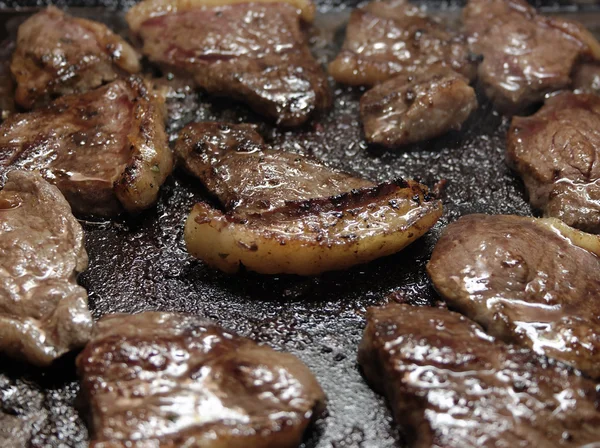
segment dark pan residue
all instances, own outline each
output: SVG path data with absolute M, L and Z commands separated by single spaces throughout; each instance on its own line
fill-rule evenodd
M 222 120 L 254 123 L 269 142 L 281 149 L 311 153 L 334 166 L 379 182 L 399 176 L 415 178 L 432 187 L 443 185 L 444 216 L 429 234 L 399 254 L 345 271 L 311 278 L 263 276 L 247 273 L 231 277 L 212 270 L 186 254 L 183 238 L 184 221 L 195 201 L 206 196 L 196 181 L 178 170 L 165 184 L 158 205 L 134 220 L 84 223 L 91 267 L 80 279 L 89 292 L 90 306 L 96 318 L 110 312 L 139 312 L 144 310 L 183 311 L 210 318 L 230 329 L 299 356 L 317 376 L 329 398 L 328 416 L 317 423 L 306 442 L 307 447 L 402 446 L 401 436 L 392 428 L 391 417 L 383 399 L 371 391 L 363 379 L 356 363 L 357 348 L 362 336 L 366 307 L 385 303 L 393 291 L 395 299 L 418 305 L 432 304 L 437 298 L 425 274 L 425 265 L 443 226 L 467 213 L 497 213 L 532 214 L 521 184 L 504 163 L 505 135 L 509 122 L 494 112 L 480 94 L 481 107 L 461 130 L 427 143 L 392 152 L 366 146 L 362 137 L 357 104 L 361 91 L 335 86 L 335 109 L 298 130 L 278 130 L 244 107 L 225 100 L 213 100 L 184 88 L 170 98 L 172 139 L 184 124 L 193 120 Z M 76 400 L 78 388 L 72 355 L 46 371 L 0 357 L 0 418 L 0 423 L 26 422 L 33 435 L 31 447 L 87 447 L 87 431 Z M 319 18 L 311 42 L 320 63 L 333 59 L 342 38 L 347 11 L 331 10 Z M 118 31 L 125 32 L 121 13 L 116 12 L 74 8 L 70 12 L 108 23 Z M 12 35 L 25 16 L 22 12 L 0 15 L 9 31 Z

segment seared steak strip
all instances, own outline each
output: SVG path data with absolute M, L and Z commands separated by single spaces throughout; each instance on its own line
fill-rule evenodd
M 469 33 L 472 52 L 483 55 L 483 60 L 478 69 L 479 80 L 483 85 L 487 95 L 501 111 L 512 113 L 517 112 L 536 102 L 541 102 L 546 94 L 571 86 L 571 74 L 576 63 L 581 60 L 600 59 L 600 44 L 581 24 L 556 17 L 547 17 L 537 14 L 534 8 L 523 0 L 470 0 L 463 12 L 463 20 Z
M 340 53 L 329 66 L 329 72 L 337 82 L 352 85 L 374 85 L 390 78 L 397 74 L 409 75 L 421 71 L 426 71 L 429 67 L 439 64 L 454 69 L 470 80 L 474 78 L 476 69 L 476 61 L 469 53 L 465 38 L 452 32 L 405 0 L 387 0 L 385 1 L 374 1 L 353 11 L 347 27 L 346 38 Z
M 431 198 L 425 187 L 415 182 L 401 180 L 377 185 L 330 168 L 310 157 L 275 150 L 266 146 L 259 135 L 247 125 L 229 125 L 217 123 L 198 123 L 187 126 L 181 133 L 175 149 L 184 168 L 197 177 L 220 201 L 225 213 L 205 203 L 198 203 L 187 220 L 185 237 L 188 249 L 193 255 L 226 272 L 235 272 L 242 266 L 261 273 L 289 273 L 307 275 L 344 268 L 395 253 L 417 239 L 433 226 L 441 214 L 441 203 Z
M 317 381 L 307 367 L 294 356 L 276 351 L 224 330 L 215 324 L 191 315 L 147 312 L 136 315 L 108 315 L 99 320 L 92 340 L 77 358 L 77 367 L 81 379 L 83 396 L 90 406 L 92 448 L 142 446 L 165 447 L 199 446 L 207 448 L 295 447 L 299 445 L 308 426 L 325 408 L 325 396 Z
M 140 71 L 139 57 L 131 46 L 101 23 L 70 16 L 56 8 L 51 6 L 30 17 L 18 29 L 17 46 L 11 62 L 11 70 L 17 82 L 16 101 L 21 107 L 28 108 L 45 103 L 61 95 L 86 92 L 113 80 L 122 75 L 134 74 Z
M 33 364 L 45 366 L 65 353 L 83 346 L 90 337 L 93 323 L 87 305 L 87 293 L 77 282 L 77 275 L 86 269 L 88 260 L 84 245 L 82 228 L 72 214 L 69 205 L 58 189 L 45 181 L 39 174 L 12 170 L 4 187 L 0 192 L 0 351 L 14 357 L 22 358 Z
M 77 214 L 109 216 L 117 214 L 124 209 L 132 214 L 149 207 L 155 202 L 160 187 L 172 169 L 172 155 L 168 145 L 164 127 L 163 100 L 152 93 L 141 79 L 134 77 L 128 80 L 120 80 L 85 94 L 64 96 L 47 106 L 28 113 L 13 115 L 0 126 L 0 174 L 15 168 L 40 171 L 47 180 L 58 186 Z
M 439 136 L 451 130 L 458 130 L 478 105 L 475 93 L 463 76 L 444 66 L 438 66 L 421 73 L 406 75 L 398 75 L 366 92 L 362 97 L 360 103 L 361 116 L 367 141 L 391 147 L 423 141 Z
M 600 377 L 600 302 L 598 298 L 600 287 L 600 238 L 572 229 L 556 219 L 541 219 L 513 216 L 470 215 L 461 218 L 447 227 L 434 250 L 427 269 L 435 287 L 449 305 L 479 323 L 492 335 L 530 348 L 536 352 L 569 364 L 596 378 Z
M 131 29 L 143 39 L 143 53 L 166 70 L 191 75 L 198 86 L 215 95 L 232 97 L 243 101 L 258 112 L 276 120 L 279 124 L 293 126 L 303 124 L 312 113 L 329 107 L 331 100 L 326 77 L 312 56 L 300 25 L 301 14 L 295 2 L 274 3 L 270 2 L 244 3 L 223 1 L 222 4 L 200 0 L 174 0 L 170 2 L 146 0 L 130 10 L 127 16 Z
M 548 99 L 543 107 L 534 116 L 524 117 L 514 117 L 507 138 L 507 161 L 522 177 L 529 194 L 529 200 L 533 206 L 543 211 L 546 216 L 559 218 L 567 224 L 589 232 L 600 233 L 600 135 L 597 131 L 600 127 L 600 97 L 594 94 L 576 94 L 565 92 Z
M 595 383 L 564 367 L 549 362 L 526 349 L 520 349 L 498 342 L 486 335 L 480 327 L 459 314 L 442 309 L 404 305 L 390 305 L 385 307 L 368 309 L 367 325 L 359 351 L 358 359 L 367 380 L 375 390 L 385 394 L 393 410 L 395 419 L 408 433 L 415 448 L 443 447 L 448 448 L 513 447 L 572 447 L 591 446 L 600 439 L 600 413 L 598 409 L 598 394 Z

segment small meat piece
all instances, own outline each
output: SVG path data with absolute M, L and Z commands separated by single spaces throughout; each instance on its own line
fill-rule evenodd
M 471 48 L 473 52 L 483 55 L 483 61 L 478 68 L 478 75 L 487 95 L 501 111 L 511 113 L 517 112 L 536 102 L 541 102 L 546 94 L 566 88 L 571 85 L 571 74 L 576 62 L 585 59 L 600 59 L 600 45 L 592 35 L 580 24 L 556 17 L 545 17 L 537 14 L 535 9 L 522 0 L 470 0 L 463 12 L 463 19 L 470 36 Z
M 600 413 L 597 408 L 598 396 L 595 383 L 562 366 L 551 363 L 526 349 L 519 349 L 496 341 L 485 334 L 479 326 L 459 314 L 443 309 L 396 304 L 378 308 L 370 308 L 367 314 L 367 325 L 359 351 L 358 359 L 367 380 L 375 390 L 385 394 L 393 410 L 395 420 L 408 430 L 414 448 L 549 447 L 572 447 L 593 446 L 600 438 Z
M 336 81 L 346 84 L 372 86 L 389 79 L 398 73 L 408 75 L 426 70 L 433 65 L 442 64 L 457 71 L 470 80 L 474 79 L 476 70 L 476 61 L 468 51 L 465 37 L 452 32 L 405 0 L 390 0 L 386 1 L 375 1 L 356 9 L 352 12 L 346 33 L 346 39 L 339 55 L 329 66 L 329 72 Z
M 30 108 L 40 105 L 65 94 L 82 93 L 114 80 L 119 76 L 137 73 L 140 69 L 139 57 L 133 48 L 120 37 L 116 35 L 103 24 L 88 20 L 72 17 L 53 7 L 49 7 L 27 19 L 18 29 L 17 46 L 11 62 L 11 70 L 17 82 L 16 101 L 21 107 Z
M 218 199 L 225 213 L 205 203 L 196 204 L 187 220 L 185 238 L 188 250 L 191 254 L 226 272 L 237 272 L 242 265 L 251 270 L 266 274 L 286 273 L 304 275 L 311 275 L 330 270 L 339 270 L 397 252 L 421 236 L 434 225 L 441 215 L 441 203 L 431 198 L 425 187 L 415 182 L 400 180 L 377 185 L 330 168 L 312 158 L 268 148 L 257 133 L 246 125 L 229 125 L 217 123 L 196 123 L 184 128 L 176 145 L 175 150 L 184 168 L 199 179 Z
M 167 70 L 191 75 L 198 86 L 215 95 L 231 97 L 245 102 L 256 111 L 276 120 L 279 125 L 294 126 L 304 123 L 313 112 L 324 110 L 330 106 L 331 99 L 326 76 L 311 54 L 300 26 L 300 10 L 295 7 L 295 2 L 274 3 L 270 2 L 244 3 L 222 1 L 222 5 L 202 0 L 174 0 L 170 2 L 146 0 L 132 8 L 127 16 L 131 29 L 143 39 L 143 51 L 149 59 Z
M 13 171 L 8 174 L 6 184 L 0 192 L 0 351 L 14 357 L 24 359 L 35 365 L 44 366 L 67 352 L 82 347 L 90 337 L 93 323 L 87 305 L 87 293 L 77 282 L 77 275 L 87 268 L 88 260 L 84 245 L 82 228 L 72 214 L 69 205 L 57 188 L 49 184 L 37 173 Z
M 409 75 L 399 75 L 367 91 L 362 97 L 360 103 L 360 110 L 366 138 L 370 142 L 392 147 L 423 141 L 439 136 L 451 130 L 460 130 L 463 123 L 478 106 L 475 92 L 463 76 L 444 66 L 439 66 L 419 74 Z
M 600 127 L 600 97 L 594 94 L 577 94 L 566 92 L 548 99 L 545 104 L 535 115 L 527 117 L 514 117 L 508 134 L 507 149 L 507 161 L 522 177 L 529 194 L 529 200 L 533 206 L 543 211 L 545 216 L 559 218 L 567 224 L 592 233 L 600 233 L 600 135 L 597 131 Z
M 294 356 L 276 351 L 224 330 L 215 324 L 192 315 L 146 312 L 138 315 L 108 315 L 99 320 L 92 340 L 77 359 L 83 397 L 89 404 L 91 419 L 91 447 L 197 447 L 210 448 L 299 447 L 307 427 L 325 409 L 325 396 L 318 382 L 306 366 Z
M 596 378 L 600 378 L 600 302 L 597 298 L 600 287 L 600 238 L 576 230 L 553 218 L 541 219 L 511 216 L 468 215 L 449 225 L 436 245 L 427 269 L 436 289 L 449 305 L 481 324 L 491 335 L 526 346 L 536 352 L 569 364 Z
M 164 99 L 155 96 L 140 79 L 134 77 L 129 80 L 120 80 L 85 94 L 63 96 L 48 106 L 29 113 L 13 115 L 0 126 L 0 174 L 15 168 L 40 171 L 47 180 L 58 186 L 77 214 L 107 216 L 116 215 L 124 209 L 131 213 L 139 212 L 155 203 L 160 187 L 172 170 L 172 154 L 168 146 L 163 117 Z
M 576 67 L 572 76 L 573 82 L 573 89 L 578 93 L 589 93 L 600 94 L 600 63 L 583 63 Z

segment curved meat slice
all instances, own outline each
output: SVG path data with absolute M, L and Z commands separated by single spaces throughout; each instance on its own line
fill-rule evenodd
M 215 324 L 192 315 L 146 312 L 138 315 L 108 315 L 99 320 L 92 340 L 77 358 L 77 366 L 81 381 L 82 392 L 90 407 L 92 438 L 91 447 L 125 447 L 133 446 L 176 447 L 191 446 L 207 448 L 298 447 L 308 426 L 325 409 L 325 396 L 318 382 L 306 366 L 294 356 L 276 351 L 224 330 Z
M 139 212 L 155 203 L 160 187 L 172 170 L 172 156 L 165 133 L 163 112 L 164 100 L 154 95 L 141 79 L 133 77 L 129 80 L 120 80 L 85 94 L 64 96 L 45 107 L 29 113 L 13 115 L 0 126 L 0 174 L 14 168 L 40 171 L 47 180 L 57 185 L 70 203 L 75 213 L 108 216 L 117 214 L 124 209 L 131 213 Z
M 580 59 L 600 59 L 600 45 L 592 35 L 580 24 L 556 17 L 545 17 L 537 14 L 535 9 L 522 0 L 470 0 L 463 12 L 463 19 L 470 36 L 471 50 L 484 56 L 478 70 L 478 76 L 483 85 L 487 95 L 500 110 L 512 113 L 517 112 L 534 103 L 543 101 L 545 94 L 571 86 L 571 71 Z
M 576 94 L 565 92 L 548 99 L 545 104 L 535 115 L 527 117 L 514 117 L 508 134 L 507 149 L 507 161 L 522 177 L 529 194 L 529 200 L 533 206 L 542 210 L 546 216 L 559 218 L 567 224 L 592 233 L 600 233 L 600 135 L 597 131 L 600 127 L 600 97 L 593 94 Z
M 196 204 L 187 220 L 185 237 L 189 253 L 226 272 L 236 272 L 242 265 L 251 270 L 267 274 L 284 273 L 310 275 L 330 270 L 339 270 L 397 252 L 427 232 L 441 216 L 441 203 L 431 198 L 425 187 L 415 182 L 396 181 L 377 185 L 332 169 L 309 157 L 274 150 L 267 147 L 259 135 L 248 126 L 225 125 L 217 123 L 195 123 L 183 129 L 175 148 L 184 168 L 199 178 L 211 193 L 216 195 L 225 213 L 205 203 Z
M 600 289 L 600 237 L 578 231 L 567 226 L 559 220 L 509 216 L 468 215 L 448 226 L 436 246 L 427 269 L 436 289 L 449 305 L 481 324 L 491 335 L 529 347 L 536 352 L 569 364 L 596 378 L 600 377 L 600 303 L 597 299 Z
M 392 77 L 397 74 L 409 74 L 426 70 L 433 65 L 442 64 L 457 71 L 470 80 L 474 79 L 476 70 L 476 61 L 468 51 L 466 40 L 463 36 L 455 34 L 405 0 L 388 0 L 386 1 L 374 1 L 353 11 L 346 32 L 346 39 L 340 53 L 329 66 L 329 72 L 337 82 L 352 85 L 375 85 Z
M 37 173 L 13 171 L 8 174 L 6 184 L 0 192 L 0 351 L 41 366 L 49 365 L 52 361 L 65 353 L 83 346 L 90 337 L 93 323 L 87 305 L 87 293 L 77 282 L 77 275 L 86 269 L 88 260 L 84 245 L 82 228 L 72 214 L 69 205 L 56 187 L 49 184 Z
M 417 448 L 442 447 L 469 448 L 492 447 L 592 447 L 600 438 L 600 413 L 597 407 L 598 394 L 594 382 L 562 366 L 551 363 L 526 349 L 520 349 L 498 342 L 486 335 L 478 325 L 456 313 L 442 309 L 404 305 L 390 305 L 385 307 L 369 309 L 364 337 L 359 349 L 358 359 L 367 380 L 374 389 L 386 395 L 393 410 L 396 421 L 408 430 L 413 441 L 410 446 Z
M 143 52 L 154 62 L 171 71 L 183 72 L 192 76 L 198 86 L 212 94 L 231 97 L 244 101 L 255 110 L 276 120 L 279 124 L 293 126 L 303 124 L 313 112 L 323 110 L 330 106 L 331 100 L 326 76 L 311 54 L 300 26 L 301 11 L 296 6 L 300 3 L 309 7 L 309 2 L 268 2 L 244 3 L 224 1 L 220 4 L 201 0 L 179 0 L 155 2 L 148 0 L 133 7 L 126 16 L 130 25 L 143 41 Z
M 389 147 L 393 147 L 427 140 L 441 135 L 451 130 L 458 130 L 478 105 L 475 92 L 469 85 L 467 79 L 447 67 L 433 67 L 422 73 L 409 75 L 399 75 L 374 87 L 363 95 L 360 101 L 360 112 L 367 141 Z
M 121 76 L 139 72 L 141 68 L 138 55 L 131 46 L 101 23 L 69 16 L 55 7 L 49 7 L 27 19 L 18 29 L 17 46 L 11 62 L 11 70 L 17 82 L 16 101 L 21 107 L 30 108 L 45 103 L 61 95 L 75 93 L 82 93 L 100 86 Z

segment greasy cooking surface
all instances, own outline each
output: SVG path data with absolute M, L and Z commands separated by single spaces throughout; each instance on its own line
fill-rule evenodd
M 417 177 L 432 187 L 440 179 L 448 179 L 444 195 L 445 215 L 432 232 L 400 254 L 340 273 L 330 273 L 317 278 L 269 277 L 247 274 L 231 277 L 209 270 L 186 254 L 182 238 L 184 221 L 195 199 L 203 196 L 194 180 L 178 172 L 166 184 L 157 207 L 146 212 L 137 221 L 85 224 L 90 267 L 81 280 L 90 292 L 90 305 L 95 317 L 114 311 L 129 312 L 147 310 L 189 311 L 213 319 L 224 326 L 295 354 L 312 369 L 329 397 L 328 417 L 319 423 L 306 444 L 311 447 L 394 446 L 399 438 L 391 426 L 391 417 L 383 399 L 370 390 L 357 369 L 356 354 L 363 330 L 365 307 L 384 303 L 386 294 L 396 291 L 411 303 L 429 303 L 436 298 L 425 275 L 425 265 L 441 229 L 460 215 L 474 212 L 530 214 L 520 182 L 504 164 L 504 136 L 509 124 L 493 112 L 480 94 L 481 109 L 464 125 L 464 131 L 398 151 L 367 150 L 363 142 L 358 117 L 358 93 L 342 87 L 334 89 L 335 109 L 316 124 L 295 132 L 284 132 L 261 125 L 260 130 L 268 141 L 292 151 L 302 148 L 336 166 L 378 182 L 398 176 Z M 73 359 L 69 358 L 47 372 L 0 358 L 0 410 L 35 421 L 34 446 L 59 445 L 86 447 L 87 431 L 74 406 L 78 388 Z M 188 108 L 195 105 L 195 96 L 182 96 L 172 111 L 181 119 L 172 125 L 173 129 L 192 119 L 244 119 L 261 124 L 261 118 L 240 107 L 231 110 L 231 103 L 200 98 L 198 112 L 189 113 Z M 342 25 L 348 14 L 334 12 L 316 19 L 321 31 L 313 40 L 313 46 L 320 61 L 333 59 L 344 35 Z M 123 28 L 122 16 L 99 10 L 73 10 L 77 14 L 104 21 L 116 28 Z M 3 14 L 11 31 L 25 15 Z M 587 27 L 593 26 L 596 15 L 582 16 Z M 0 422 L 15 421 L 12 416 L 2 418 L 0 413 Z

